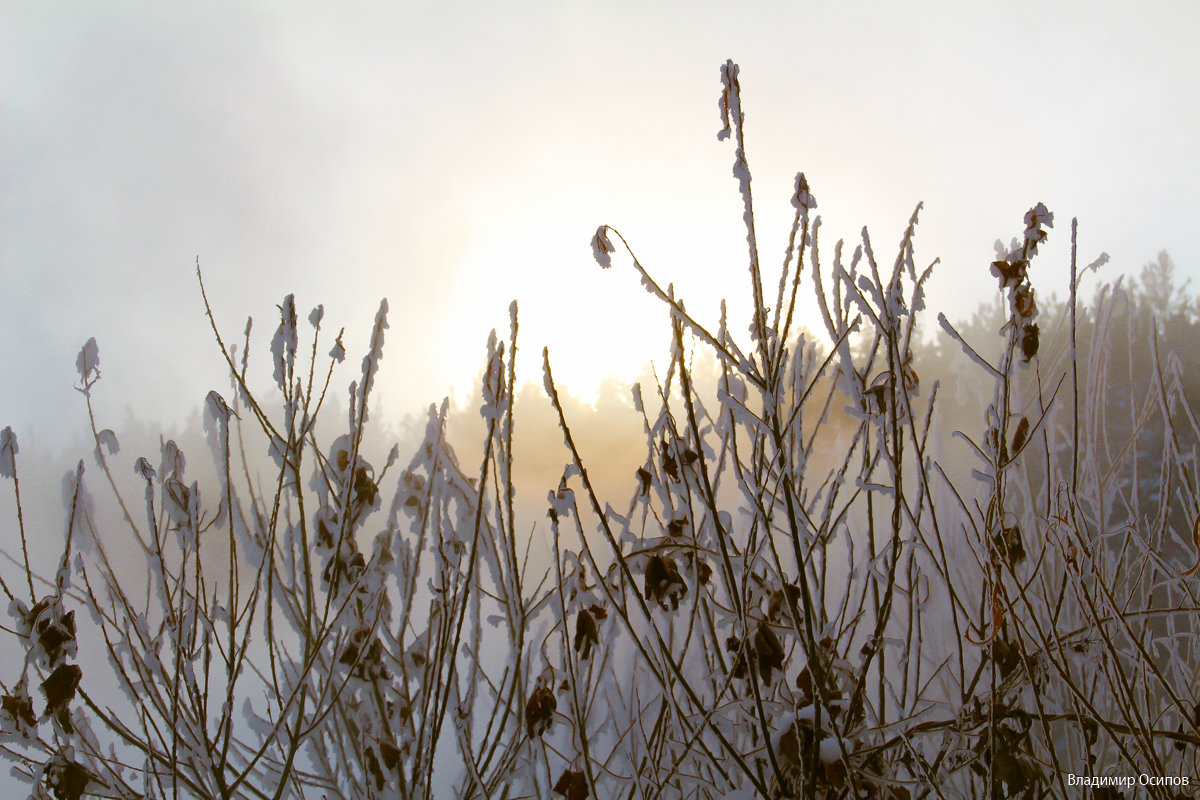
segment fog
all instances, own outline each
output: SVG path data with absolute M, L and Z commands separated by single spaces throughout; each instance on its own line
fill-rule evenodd
M 265 337 L 282 296 L 294 291 L 302 308 L 324 303 L 350 345 L 362 344 L 379 298 L 391 299 L 393 354 L 381 379 L 381 412 L 395 422 L 447 394 L 467 405 L 489 328 L 505 326 L 508 301 L 519 298 L 528 353 L 550 345 L 561 380 L 589 400 L 607 375 L 627 384 L 662 353 L 666 321 L 628 269 L 597 271 L 586 244 L 597 224 L 612 224 L 626 234 L 641 259 L 710 322 L 727 296 L 736 330 L 744 330 L 746 256 L 729 152 L 717 140 L 717 68 L 730 56 L 741 64 L 763 257 L 782 254 L 793 175 L 804 170 L 820 203 L 828 244 L 869 224 L 880 249 L 897 240 L 916 202 L 925 201 L 917 258 L 944 262 L 931 285 L 931 304 L 965 314 L 991 295 L 986 269 L 994 239 L 1010 236 L 1029 206 L 1042 200 L 1064 221 L 1079 216 L 1084 249 L 1111 253 L 1114 274 L 1135 268 L 1165 247 L 1189 276 L 1200 260 L 1189 226 L 1196 217 L 1200 164 L 1190 135 L 1197 129 L 1197 13 L 1176 3 L 1145 3 L 1132 18 L 1119 3 L 1091 3 L 1085 13 L 1055 2 L 992 11 L 951 4 L 757 4 L 737 9 L 719 3 L 611 4 L 602 12 L 520 3 L 461 12 L 436 4 L 352 4 L 302 14 L 269 2 L 216 4 L 184 10 L 126 3 L 6 4 L 0 35 L 1 104 L 0 327 L 10 345 L 0 353 L 0 419 L 28 440 L 63 447 L 84 431 L 72 383 L 74 354 L 93 335 L 105 356 L 105 410 L 164 426 L 179 425 L 225 377 L 200 298 L 195 267 L 202 266 L 218 324 L 232 340 L 252 315 Z M 1065 287 L 1066 235 L 1048 244 L 1046 288 Z

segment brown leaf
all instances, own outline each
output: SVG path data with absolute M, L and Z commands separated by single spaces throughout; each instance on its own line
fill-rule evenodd
M 743 679 L 747 677 L 749 663 L 753 663 L 766 685 L 771 685 L 774 671 L 783 671 L 784 650 L 777 636 L 766 622 L 761 622 L 755 634 L 744 644 L 735 637 L 729 637 L 726 642 L 726 648 L 735 655 L 730 671 L 734 678 Z M 748 658 L 754 661 L 748 663 Z
M 745 663 L 742 650 L 743 644 L 736 636 L 729 636 L 726 640 L 726 647 L 727 651 L 735 655 L 735 659 L 731 667 L 731 674 L 736 678 L 741 678 L 745 676 Z
M 553 789 L 554 793 L 564 796 L 568 800 L 586 800 L 590 794 L 585 774 L 583 771 L 564 770 Z
M 362 648 L 369 634 L 369 630 L 364 628 L 360 628 L 353 631 L 350 636 L 350 639 L 337 662 L 351 667 L 359 660 Z
M 680 476 L 677 463 L 671 452 L 665 439 L 661 444 L 663 469 L 670 479 L 676 481 L 680 481 Z
M 670 610 L 677 610 L 680 598 L 687 594 L 687 586 L 680 574 L 674 560 L 669 557 L 654 555 L 648 561 L 645 577 L 644 597 L 648 600 L 656 600 L 665 611 L 670 602 Z
M 525 720 L 528 734 L 530 738 L 535 738 L 541 735 L 551 727 L 557 706 L 557 702 L 549 686 L 543 681 L 539 679 L 537 686 L 527 702 L 525 709 Z
M 1002 290 L 1008 287 L 1017 285 L 1023 281 L 1026 275 L 1028 265 L 1028 261 L 1022 260 L 1010 261 L 994 261 L 991 265 L 991 273 L 999 279 L 999 288 Z
M 47 770 L 47 779 L 56 800 L 80 800 L 93 778 L 88 770 L 74 761 L 68 761 L 64 763 L 56 764 Z
M 1014 797 L 1036 783 L 1041 782 L 1042 774 L 1039 768 L 1030 760 L 1018 752 L 1014 752 L 1013 746 L 1006 742 L 1001 742 L 995 749 L 993 768 L 994 775 L 1007 786 L 1008 797 Z
M 754 641 L 759 670 L 765 684 L 770 687 L 772 680 L 772 671 L 783 671 L 784 651 L 779 639 L 766 623 L 760 623 Z
M 885 382 L 871 387 L 865 390 L 864 395 L 869 401 L 865 410 L 868 414 L 882 414 L 886 412 L 887 408 L 887 402 L 890 395 L 890 384 Z
M 30 698 L 22 691 L 20 695 L 4 695 L 0 700 L 0 711 L 9 716 L 15 723 L 22 724 L 31 728 L 37 725 L 37 720 Z
M 574 648 L 582 660 L 589 660 L 593 646 L 598 645 L 598 633 L 596 621 L 588 609 L 584 608 L 578 612 L 577 617 Z
M 994 546 L 1009 565 L 1015 565 L 1025 560 L 1027 554 L 1023 546 L 1022 535 L 1019 526 L 1015 525 L 1002 528 L 1000 533 L 996 534 L 993 539 Z
M 1017 314 L 1022 318 L 1026 320 L 1032 320 L 1037 314 L 1037 306 L 1034 296 L 1034 289 L 1027 284 L 1022 284 L 1016 288 L 1014 295 L 1014 307 Z
M 1029 421 L 1026 417 L 1021 416 L 1018 422 L 1013 436 L 1012 447 L 1014 454 L 1020 450 L 1025 443 L 1030 429 Z
M 776 622 L 782 621 L 786 624 L 791 624 L 792 618 L 786 611 L 789 605 L 797 621 L 803 618 L 799 603 L 803 596 L 799 587 L 794 584 L 788 583 L 781 589 L 775 590 L 770 597 L 767 614 L 770 620 Z
M 645 494 L 648 492 L 652 477 L 652 475 L 648 470 L 643 467 L 638 467 L 636 475 L 639 482 L 639 494 Z
M 1000 672 L 1001 678 L 1005 678 L 1021 665 L 1021 654 L 1017 646 L 1010 644 L 1002 638 L 998 638 L 993 642 L 992 656 Z
M 369 772 L 374 779 L 377 791 L 382 791 L 385 784 L 385 777 L 373 748 L 368 746 L 364 752 L 367 771 Z
M 79 666 L 72 664 L 60 664 L 40 686 L 47 699 L 47 705 L 43 714 L 47 716 L 66 707 L 74 697 L 82 676 L 82 672 Z
M 399 765 L 401 754 L 401 750 L 389 742 L 380 742 L 380 752 L 385 766 L 388 770 L 395 771 Z
M 686 516 L 679 516 L 672 518 L 668 524 L 667 532 L 669 536 L 676 538 L 682 536 L 685 527 L 687 522 Z
M 800 740 L 797 734 L 796 724 L 792 723 L 780 737 L 778 748 L 778 754 L 786 765 L 800 764 Z
M 1020 346 L 1024 360 L 1028 361 L 1038 354 L 1039 344 L 1039 326 L 1035 323 L 1026 323 L 1023 329 Z
M 905 392 L 910 393 L 915 393 L 919 387 L 919 377 L 913 365 L 913 354 L 911 349 L 906 349 L 901 361 L 900 368 L 900 372 L 902 379 L 902 386 Z
M 76 629 L 74 621 L 74 611 L 70 611 L 59 617 L 50 614 L 44 615 L 39 619 L 36 626 L 39 641 L 52 664 L 60 660 L 63 646 L 76 640 Z
M 372 478 L 371 472 L 368 467 L 360 467 L 355 471 L 354 482 L 354 492 L 356 501 L 366 507 L 373 507 L 379 493 L 378 487 Z
M 847 770 L 844 761 L 838 760 L 825 765 L 824 769 L 826 782 L 835 789 L 841 790 L 845 787 L 847 779 Z
M 795 683 L 796 687 L 801 693 L 802 697 L 806 703 L 812 703 L 815 697 L 813 677 L 809 666 L 805 665 L 797 676 Z

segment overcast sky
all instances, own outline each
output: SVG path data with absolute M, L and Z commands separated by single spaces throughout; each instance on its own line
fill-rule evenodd
M 451 393 L 466 403 L 491 327 L 505 328 L 509 300 L 521 301 L 523 376 L 538 382 L 541 346 L 549 344 L 558 375 L 585 397 L 610 372 L 626 380 L 663 351 L 666 316 L 641 291 L 630 269 L 598 270 L 587 245 L 598 223 L 617 226 L 663 283 L 672 281 L 697 315 L 714 320 L 719 297 L 747 295 L 744 241 L 729 144 L 717 141 L 720 64 L 739 62 L 764 261 L 778 266 L 787 232 L 793 175 L 806 171 L 823 217 L 826 246 L 869 225 L 877 251 L 889 259 L 916 202 L 926 201 L 917 242 L 918 261 L 942 260 L 929 305 L 960 317 L 990 297 L 992 242 L 1020 233 L 1024 211 L 1041 200 L 1056 214 L 1056 225 L 1033 282 L 1047 291 L 1065 288 L 1070 217 L 1080 217 L 1081 260 L 1110 252 L 1109 281 L 1167 249 L 1185 275 L 1200 275 L 1200 245 L 1192 228 L 1200 217 L 1200 13 L 1191 2 L 990 4 L 913 2 L 338 3 L 303 10 L 295 3 L 4 2 L 0 3 L 0 334 L 0 423 L 44 442 L 65 442 L 86 428 L 73 383 L 75 355 L 89 336 L 98 338 L 104 377 L 96 396 L 111 425 L 127 411 L 169 425 L 183 421 L 211 388 L 227 388 L 194 275 L 198 256 L 223 333 L 235 340 L 253 315 L 261 377 L 270 380 L 264 357 L 282 295 L 295 291 L 302 312 L 323 302 L 327 325 L 346 326 L 350 383 L 381 296 L 389 298 L 391 323 L 381 385 L 383 408 L 394 417 Z

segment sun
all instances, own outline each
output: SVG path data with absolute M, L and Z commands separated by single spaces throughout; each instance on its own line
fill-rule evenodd
M 468 308 L 458 309 L 464 319 L 489 320 L 503 339 L 510 324 L 504 317 L 510 299 L 518 300 L 518 380 L 541 381 L 543 348 L 547 348 L 555 383 L 585 402 L 593 402 L 604 381 L 633 384 L 650 364 L 664 372 L 670 357 L 670 314 L 667 305 L 644 289 L 629 252 L 619 245 L 610 269 L 602 269 L 593 258 L 589 241 L 596 228 L 595 222 L 564 214 L 563 218 L 508 229 L 469 256 L 472 288 Z M 731 275 L 727 265 L 746 256 L 709 247 L 698 253 L 678 244 L 707 225 L 707 221 L 633 218 L 627 221 L 623 231 L 640 260 L 664 288 L 672 284 L 691 312 L 715 333 L 720 323 L 721 280 L 741 294 L 744 268 Z M 477 336 L 479 331 L 463 329 L 461 336 Z

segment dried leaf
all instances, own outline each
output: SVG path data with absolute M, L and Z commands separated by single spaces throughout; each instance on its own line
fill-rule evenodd
M 525 709 L 525 719 L 527 731 L 530 738 L 535 738 L 542 735 L 551 727 L 557 706 L 557 702 L 549 686 L 539 678 L 537 686 L 527 702 Z
M 1027 417 L 1021 416 L 1018 422 L 1013 436 L 1012 445 L 1012 450 L 1014 454 L 1020 450 L 1025 443 L 1029 433 L 1030 425 Z
M 1021 340 L 1021 349 L 1024 361 L 1028 361 L 1038 354 L 1039 344 L 1039 329 L 1037 323 L 1027 323 L 1023 329 Z
M 788 583 L 783 588 L 773 591 L 768 604 L 767 617 L 773 622 L 783 622 L 790 624 L 793 617 L 785 613 L 789 605 L 792 613 L 797 621 L 803 619 L 803 613 L 799 604 L 803 597 L 801 589 L 794 584 Z
M 23 690 L 15 695 L 4 695 L 0 700 L 0 711 L 11 719 L 17 729 L 22 727 L 31 728 L 36 727 L 37 721 L 31 699 Z
M 62 656 L 64 646 L 76 641 L 76 628 L 74 620 L 74 610 L 57 617 L 53 612 L 43 615 L 34 623 L 39 642 L 46 653 L 49 660 L 52 664 L 58 662 Z
M 47 766 L 46 775 L 47 782 L 57 800 L 81 800 L 90 782 L 97 780 L 84 766 L 60 756 Z
M 86 388 L 99 379 L 100 374 L 98 367 L 100 362 L 98 354 L 98 346 L 96 340 L 93 336 L 87 341 L 78 354 L 76 366 L 80 376 L 82 385 Z
M 367 770 L 375 780 L 376 791 L 382 791 L 385 784 L 385 776 L 381 768 L 378 758 L 375 753 L 374 748 L 367 746 L 364 753 Z
M 17 437 L 10 427 L 5 427 L 0 433 L 0 476 L 7 478 L 13 478 L 16 473 L 15 456 L 19 451 L 17 443 Z
M 588 660 L 594 646 L 598 644 L 598 631 L 595 619 L 588 609 L 584 608 L 578 612 L 577 617 L 574 648 L 582 660 Z
M 991 273 L 999 279 L 999 286 L 1000 290 L 1018 285 L 1024 280 L 1028 265 L 1028 261 L 1022 260 L 1011 261 L 1002 260 L 991 262 Z
M 568 800 L 586 800 L 590 795 L 585 773 L 581 771 L 564 770 L 553 789 L 554 793 L 564 796 Z
M 652 477 L 652 475 L 645 467 L 639 467 L 636 474 L 639 482 L 639 494 L 645 495 L 649 489 Z
M 1034 290 L 1029 284 L 1024 283 L 1016 287 L 1013 297 L 1013 306 L 1014 310 L 1018 316 L 1025 320 L 1032 320 L 1038 313 Z
M 47 699 L 47 706 L 44 714 L 48 715 L 54 710 L 68 703 L 74 698 L 75 692 L 81 680 L 82 672 L 79 666 L 72 664 L 62 664 L 54 670 L 51 674 L 40 686 Z
M 380 743 L 380 751 L 385 767 L 391 771 L 395 771 L 398 767 L 400 763 L 400 758 L 402 754 L 401 750 L 389 742 L 384 741 Z
M 783 671 L 784 651 L 779 639 L 767 623 L 760 623 L 754 641 L 759 671 L 766 686 L 771 686 L 773 671 Z
M 1027 554 L 1023 546 L 1022 536 L 1020 526 L 1012 525 L 1004 528 L 994 536 L 993 543 L 996 549 L 1011 567 L 1025 560 Z
M 654 600 L 664 609 L 674 610 L 678 609 L 680 599 L 687 593 L 687 586 L 680 575 L 674 560 L 669 557 L 654 555 L 649 559 L 645 576 L 644 597 L 648 600 Z
M 598 227 L 593 237 L 591 244 L 594 258 L 601 267 L 606 269 L 611 267 L 611 254 L 615 252 L 615 248 L 611 242 L 608 235 L 608 226 L 603 225 Z

